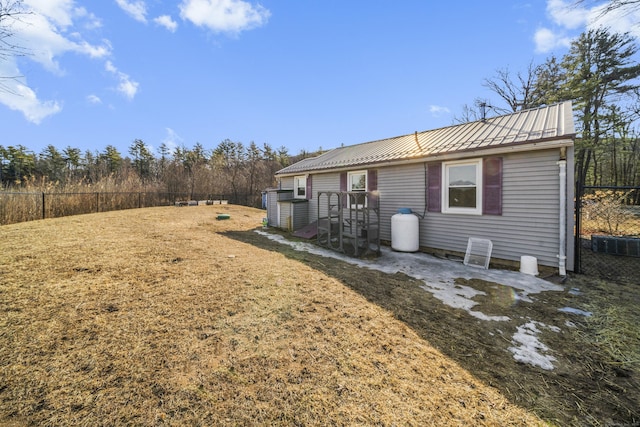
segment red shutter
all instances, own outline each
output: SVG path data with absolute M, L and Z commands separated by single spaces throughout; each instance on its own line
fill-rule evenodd
M 346 192 L 347 190 L 347 172 L 342 172 L 340 175 L 340 191 L 342 192 Z M 347 199 L 346 195 L 342 197 L 342 205 L 347 208 Z
M 376 191 L 377 189 L 377 170 L 373 169 L 369 169 L 367 175 L 367 191 Z
M 483 159 L 483 214 L 488 215 L 502 215 L 502 166 L 503 162 L 501 157 L 493 157 Z
M 373 192 L 373 194 L 370 194 L 369 200 L 370 202 L 370 207 L 375 208 L 379 207 L 378 206 L 377 180 L 377 169 L 370 169 L 367 173 L 367 192 Z
M 346 172 L 342 172 L 340 175 L 340 191 L 347 191 L 347 174 Z
M 428 212 L 441 212 L 441 189 L 442 167 L 442 163 L 428 163 L 428 197 L 427 206 Z
M 307 200 L 313 199 L 312 198 L 312 175 L 308 175 L 306 181 L 306 190 L 305 195 Z

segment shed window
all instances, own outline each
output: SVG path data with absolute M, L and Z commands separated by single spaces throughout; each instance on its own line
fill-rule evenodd
M 307 184 L 307 180 L 306 176 L 295 176 L 294 179 L 294 197 L 297 198 L 307 198 L 306 194 Z
M 482 160 L 474 160 L 472 161 L 450 162 L 444 162 L 442 166 L 442 171 L 443 175 L 442 180 L 443 184 L 442 189 L 443 206 L 442 213 L 449 213 L 476 214 L 482 214 Z

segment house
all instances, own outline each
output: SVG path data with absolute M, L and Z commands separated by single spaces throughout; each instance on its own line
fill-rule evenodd
M 410 209 L 419 219 L 417 229 L 420 250 L 440 254 L 465 254 L 469 238 L 488 239 L 492 241 L 492 261 L 518 262 L 524 256 L 536 258 L 541 265 L 558 268 L 562 276 L 573 269 L 574 237 L 573 233 L 574 167 L 574 127 L 571 101 L 463 124 L 337 148 L 316 157 L 305 159 L 276 172 L 278 187 L 267 194 L 268 224 L 295 231 L 321 219 L 328 203 L 321 197 L 337 192 L 363 192 L 374 195 L 379 237 L 384 243 L 392 240 L 392 217 L 401 209 Z M 355 206 L 350 202 L 344 202 L 344 210 L 352 210 Z

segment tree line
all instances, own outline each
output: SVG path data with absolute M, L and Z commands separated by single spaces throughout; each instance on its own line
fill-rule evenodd
M 526 70 L 514 74 L 507 68 L 498 69 L 495 76 L 484 80 L 483 85 L 496 95 L 506 107 L 496 107 L 486 100 L 476 99 L 474 106 L 465 106 L 457 121 L 462 122 L 478 119 L 488 111 L 493 113 L 514 112 L 567 100 L 573 100 L 577 137 L 575 147 L 576 184 L 578 188 L 582 186 L 617 186 L 640 187 L 640 143 L 637 125 L 640 117 L 640 65 L 636 60 L 639 46 L 630 34 L 614 33 L 603 27 L 585 32 L 572 42 L 568 53 L 561 58 L 552 56 L 541 64 L 530 64 Z
M 20 145 L 4 147 L 0 144 L 0 178 L 3 188 L 22 188 L 35 185 L 66 192 L 71 188 L 94 187 L 109 181 L 111 190 L 130 191 L 157 191 L 195 195 L 225 195 L 241 203 L 253 206 L 259 205 L 261 191 L 276 184 L 273 177 L 276 171 L 311 154 L 304 151 L 292 157 L 284 146 L 274 150 L 267 142 L 261 146 L 253 142 L 246 144 L 225 139 L 214 148 L 208 149 L 198 142 L 192 147 L 180 146 L 172 149 L 163 143 L 155 153 L 142 139 L 135 139 L 128 148 L 128 153 L 123 154 L 111 144 L 101 151 L 83 151 L 70 146 L 61 150 L 50 144 L 40 153 L 35 153 Z

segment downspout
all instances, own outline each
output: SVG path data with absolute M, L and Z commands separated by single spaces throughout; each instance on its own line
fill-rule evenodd
M 563 148 L 561 152 L 561 160 L 557 162 L 559 169 L 559 191 L 560 195 L 559 220 L 559 275 L 564 278 L 566 277 L 566 236 L 567 220 L 566 222 L 567 208 L 566 179 L 567 173 L 566 149 Z

